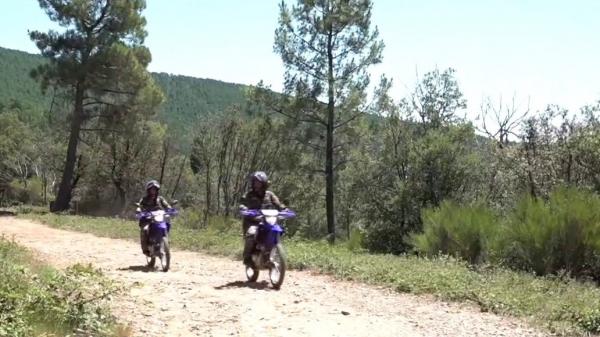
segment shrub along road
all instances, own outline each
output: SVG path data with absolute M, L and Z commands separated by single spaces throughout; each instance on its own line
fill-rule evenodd
M 544 334 L 515 319 L 481 312 L 475 306 L 445 303 L 425 296 L 400 294 L 384 289 L 351 282 L 338 281 L 326 276 L 294 271 L 289 272 L 281 291 L 273 291 L 262 277 L 254 284 L 246 284 L 240 262 L 229 259 L 182 251 L 173 251 L 172 270 L 167 273 L 145 270 L 138 245 L 129 241 L 97 237 L 92 235 L 58 230 L 26 220 L 6 217 L 0 219 L 0 227 L 5 235 L 38 253 L 40 258 L 62 269 L 75 263 L 91 263 L 102 270 L 106 275 L 123 283 L 129 290 L 112 299 L 113 312 L 121 323 L 131 325 L 132 336 L 252 336 L 257 335 L 278 336 L 540 336 Z

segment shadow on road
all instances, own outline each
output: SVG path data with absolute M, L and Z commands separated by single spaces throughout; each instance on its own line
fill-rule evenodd
M 0 216 L 5 217 L 11 216 L 16 216 L 18 212 L 10 210 L 0 209 Z
M 127 271 L 146 272 L 152 272 L 156 270 L 153 268 L 151 268 L 146 265 L 137 265 L 135 266 L 131 266 L 127 267 L 119 268 L 116 270 L 123 271 Z
M 273 290 L 270 286 L 269 288 L 269 283 L 265 281 L 258 282 L 238 281 L 233 281 L 235 282 L 230 282 L 223 285 L 214 287 L 214 289 L 219 290 L 230 288 L 249 288 L 258 290 L 262 290 L 269 291 Z

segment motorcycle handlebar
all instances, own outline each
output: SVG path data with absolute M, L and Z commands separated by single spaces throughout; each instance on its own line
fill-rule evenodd
M 262 213 L 260 209 L 242 209 L 239 214 L 245 217 L 261 217 L 265 216 Z M 278 218 L 285 219 L 293 218 L 297 214 L 293 211 L 288 209 L 284 209 L 284 210 L 279 211 Z
M 135 218 L 136 217 L 139 221 L 139 219 L 152 217 L 152 212 L 144 211 L 139 211 L 141 212 L 136 212 Z M 174 208 L 170 208 L 165 210 L 166 215 L 173 216 L 179 215 L 178 214 L 178 210 Z

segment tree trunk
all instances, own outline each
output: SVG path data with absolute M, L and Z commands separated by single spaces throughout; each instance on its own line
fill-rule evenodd
M 328 97 L 327 114 L 326 137 L 326 161 L 325 165 L 326 185 L 326 212 L 328 235 L 328 241 L 333 244 L 335 240 L 334 187 L 334 167 L 333 160 L 334 148 L 333 144 L 335 116 L 334 115 L 335 111 L 334 90 L 333 57 L 332 33 L 330 28 L 327 47 L 328 59 Z
M 161 168 L 159 180 L 159 184 L 162 185 L 165 171 L 165 169 L 168 157 L 168 151 L 169 143 L 167 138 L 163 142 L 163 154 L 161 160 Z
M 173 199 L 175 194 L 178 189 L 183 172 L 185 167 L 185 163 L 187 162 L 187 157 L 184 157 L 182 161 L 182 163 L 180 167 L 176 182 L 175 182 L 171 195 L 171 199 Z
M 206 227 L 208 226 L 208 221 L 211 210 L 211 200 L 212 196 L 211 181 L 211 172 L 210 167 L 211 163 L 209 159 L 205 161 L 206 165 L 206 174 L 205 185 L 206 193 L 205 208 L 206 206 L 203 222 L 203 226 Z
M 118 200 L 118 204 L 117 206 L 119 210 L 118 213 L 120 214 L 124 214 L 124 213 L 127 208 L 127 194 L 125 189 L 120 181 L 118 182 L 114 181 L 114 185 L 117 191 Z
M 44 170 L 42 174 L 42 196 L 44 205 L 48 204 L 47 203 L 47 194 L 48 182 L 48 178 L 46 173 L 45 170 Z
M 80 130 L 83 123 L 83 97 L 84 91 L 80 84 L 78 84 L 76 89 L 74 111 L 71 122 L 69 142 L 68 143 L 67 154 L 61 182 L 60 181 L 59 189 L 56 200 L 51 205 L 51 212 L 59 212 L 68 210 L 72 195 L 74 172 L 77 159 L 77 150 L 79 139 Z
M 535 147 L 535 143 L 534 143 L 529 140 L 525 143 L 525 154 L 527 162 L 527 173 L 529 189 L 529 193 L 532 198 L 537 198 L 536 187 L 536 183 L 533 175 L 534 165 L 534 159 L 530 158 L 536 155 Z M 532 150 L 533 154 L 530 153 L 530 150 Z

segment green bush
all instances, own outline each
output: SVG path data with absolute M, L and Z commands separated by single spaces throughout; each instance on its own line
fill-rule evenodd
M 28 180 L 26 184 L 18 180 L 14 180 L 9 184 L 7 192 L 7 196 L 9 200 L 17 201 L 22 204 L 37 205 L 41 205 L 43 202 L 42 197 L 42 193 L 43 189 L 41 181 L 39 178 L 32 178 Z
M 349 238 L 346 243 L 346 247 L 351 251 L 355 252 L 359 252 L 363 250 L 364 240 L 364 232 L 357 228 L 353 228 L 350 232 L 350 234 Z
M 198 211 L 192 208 L 184 209 L 180 209 L 179 215 L 175 222 L 179 223 L 188 228 L 200 229 L 205 226 L 203 213 L 202 211 Z
M 415 227 L 411 225 L 407 226 L 389 223 L 384 221 L 375 221 L 366 226 L 365 235 L 363 239 L 363 245 L 368 251 L 376 253 L 389 253 L 398 255 L 405 253 L 410 250 L 410 244 L 407 239 L 408 229 Z
M 445 254 L 460 258 L 473 264 L 485 261 L 503 264 L 511 268 L 534 272 L 539 275 L 554 274 L 568 274 L 575 277 L 591 277 L 596 280 L 600 280 L 600 197 L 592 193 L 571 188 L 561 188 L 551 193 L 548 200 L 526 197 L 519 201 L 514 209 L 504 218 L 499 218 L 488 208 L 482 205 L 461 206 L 451 202 L 445 202 L 438 208 L 424 210 L 422 216 L 424 232 L 412 235 L 409 241 L 418 252 L 430 256 Z
M 423 233 L 412 235 L 409 240 L 417 251 L 429 256 L 434 256 L 439 254 L 450 255 L 463 259 L 473 264 L 484 261 L 487 255 L 492 251 L 493 241 L 498 231 L 498 219 L 489 209 L 482 205 L 460 206 L 452 202 L 443 202 L 439 208 L 423 210 Z
M 49 208 L 46 206 L 36 206 L 28 205 L 24 204 L 26 205 L 20 205 L 16 207 L 14 207 L 14 210 L 19 214 L 39 214 L 41 215 L 49 213 Z
M 118 289 L 97 271 L 89 266 L 75 265 L 63 271 L 54 270 L 32 259 L 28 252 L 13 242 L 0 238 L 0 274 L 2 278 L 0 285 L 0 336 L 12 337 L 50 335 L 68 335 L 76 331 L 95 336 L 110 336 L 114 334 L 114 322 L 107 309 L 103 304 L 102 298 Z
M 600 276 L 599 270 L 600 238 L 600 197 L 589 192 L 563 188 L 554 191 L 550 196 L 548 201 L 530 198 L 525 198 L 520 201 L 509 219 L 501 236 L 504 245 L 503 256 L 505 261 L 509 266 L 535 272 L 540 275 L 552 273 L 567 273 L 574 276 L 591 276 L 598 280 Z

